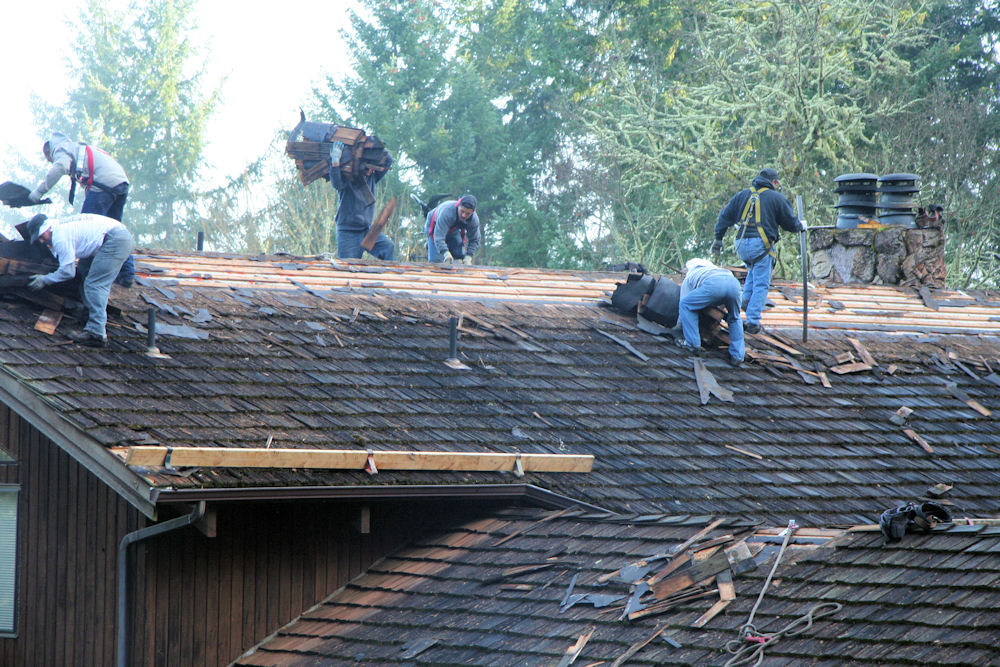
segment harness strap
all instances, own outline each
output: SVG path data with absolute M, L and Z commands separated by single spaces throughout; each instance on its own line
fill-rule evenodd
M 752 206 L 754 211 L 754 221 L 758 234 L 761 239 L 765 249 L 765 254 L 777 259 L 772 246 L 761 224 L 761 217 L 760 196 L 763 191 L 767 189 L 765 185 L 757 189 L 751 189 L 751 195 L 748 199 L 743 209 L 741 216 L 742 224 L 740 232 L 737 235 L 737 239 L 741 237 L 745 238 L 746 230 L 750 223 L 750 211 Z M 762 259 L 764 255 L 760 256 L 747 264 L 751 266 Z
M 87 144 L 86 151 L 88 175 L 86 185 L 87 189 L 89 190 L 93 184 L 94 176 L 94 160 L 93 151 L 91 147 Z

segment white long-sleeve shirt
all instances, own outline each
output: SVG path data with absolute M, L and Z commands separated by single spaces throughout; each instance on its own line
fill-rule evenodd
M 43 276 L 44 285 L 49 285 L 71 279 L 76 275 L 76 260 L 91 257 L 96 254 L 104 242 L 105 235 L 115 227 L 125 227 L 121 222 L 105 216 L 87 213 L 74 215 L 58 220 L 51 220 L 52 226 L 51 250 L 59 263 L 57 270 Z

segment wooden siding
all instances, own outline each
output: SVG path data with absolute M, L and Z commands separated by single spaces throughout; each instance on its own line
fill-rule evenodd
M 0 466 L 2 481 L 20 485 L 19 526 L 17 638 L 0 639 L 0 664 L 5 666 L 36 665 L 113 665 L 115 645 L 115 581 L 117 546 L 122 535 L 143 525 L 144 517 L 6 406 L 0 405 L 0 445 L 17 460 L 17 464 Z
M 358 508 L 347 503 L 316 502 L 227 505 L 218 508 L 218 536 L 209 539 L 191 527 L 167 534 L 139 544 L 133 599 L 133 654 L 135 665 L 225 665 L 363 572 L 371 563 L 415 536 L 430 517 L 443 514 L 413 505 L 408 509 L 393 505 L 372 506 L 372 533 L 363 536 L 351 527 Z
M 364 571 L 373 562 L 425 530 L 440 517 L 455 518 L 459 513 L 445 503 L 423 502 L 372 504 L 370 534 L 361 535 L 352 527 L 359 505 L 317 501 L 231 504 L 217 507 L 218 536 L 210 539 L 191 527 L 151 538 L 132 546 L 131 665 L 224 666 Z M 0 446 L 18 460 L 0 466 L 0 482 L 20 485 L 17 637 L 0 639 L 0 665 L 7 667 L 51 665 L 112 665 L 115 661 L 117 547 L 125 534 L 150 524 L 146 518 L 6 406 L 0 404 Z

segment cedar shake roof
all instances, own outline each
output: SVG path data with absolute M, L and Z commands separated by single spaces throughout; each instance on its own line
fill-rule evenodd
M 743 535 L 756 555 L 757 568 L 734 578 L 735 599 L 701 627 L 693 626 L 720 598 L 713 584 L 707 596 L 631 622 L 619 620 L 631 588 L 611 573 L 642 558 L 671 552 L 706 526 L 706 517 L 634 517 L 557 514 L 513 509 L 425 538 L 389 557 L 235 662 L 241 666 L 388 664 L 427 665 L 556 665 L 581 636 L 591 635 L 573 665 L 610 664 L 661 630 L 661 634 L 635 652 L 626 664 L 723 665 L 733 656 L 725 648 L 747 621 L 784 540 L 775 529 L 759 529 L 731 519 L 705 536 L 704 541 L 725 533 Z M 787 635 L 766 647 L 764 664 L 988 665 L 1000 659 L 996 646 L 1000 620 L 1000 527 L 983 525 L 955 525 L 904 536 L 899 543 L 884 544 L 880 532 L 820 531 L 803 529 L 795 533 L 753 619 L 758 633 L 775 633 L 822 604 L 812 625 L 796 636 Z M 566 602 L 581 594 L 593 594 L 600 607 L 579 598 L 569 607 Z M 657 573 L 668 561 L 660 559 L 650 573 Z M 648 595 L 640 599 L 646 606 L 655 601 Z
M 616 512 L 727 515 L 819 526 L 873 522 L 884 508 L 921 496 L 935 483 L 953 484 L 950 498 L 963 512 L 980 517 L 1000 512 L 1000 399 L 998 395 L 1000 296 L 848 286 L 820 288 L 811 307 L 809 343 L 798 341 L 801 298 L 794 285 L 776 285 L 763 323 L 780 333 L 747 338 L 755 362 L 732 370 L 717 351 L 703 361 L 721 389 L 701 400 L 695 362 L 665 339 L 642 332 L 601 303 L 625 274 L 332 261 L 320 258 L 253 258 L 203 254 L 138 254 L 139 284 L 131 290 L 113 289 L 109 349 L 96 350 L 67 343 L 62 334 L 75 325 L 67 317 L 53 336 L 33 330 L 40 308 L 16 299 L 4 300 L 0 311 L 0 392 L 36 416 L 36 425 L 141 505 L 229 490 L 341 488 L 392 489 L 414 486 L 529 485 Z M 199 468 L 178 470 L 124 465 L 129 445 L 230 448 L 284 448 L 590 454 L 596 457 L 592 473 L 418 472 L 269 468 Z M 458 356 L 468 370 L 449 368 L 448 317 L 461 316 Z M 170 358 L 148 357 L 145 327 L 149 308 L 157 311 L 158 349 Z M 889 421 L 902 406 L 914 411 L 905 420 Z

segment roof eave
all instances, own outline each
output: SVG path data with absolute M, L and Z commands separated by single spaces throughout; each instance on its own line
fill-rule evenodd
M 154 490 L 141 478 L 133 473 L 103 445 L 95 440 L 70 422 L 52 406 L 4 367 L 0 366 L 0 399 L 32 426 L 129 503 L 150 518 L 155 518 L 155 504 L 152 499 Z
M 324 500 L 365 501 L 412 499 L 522 500 L 549 509 L 579 508 L 611 514 L 609 510 L 529 484 L 502 484 L 466 485 L 382 485 L 360 486 L 299 486 L 227 488 L 157 489 L 153 491 L 153 501 L 159 506 L 170 504 L 202 501 L 213 502 L 243 502 Z

